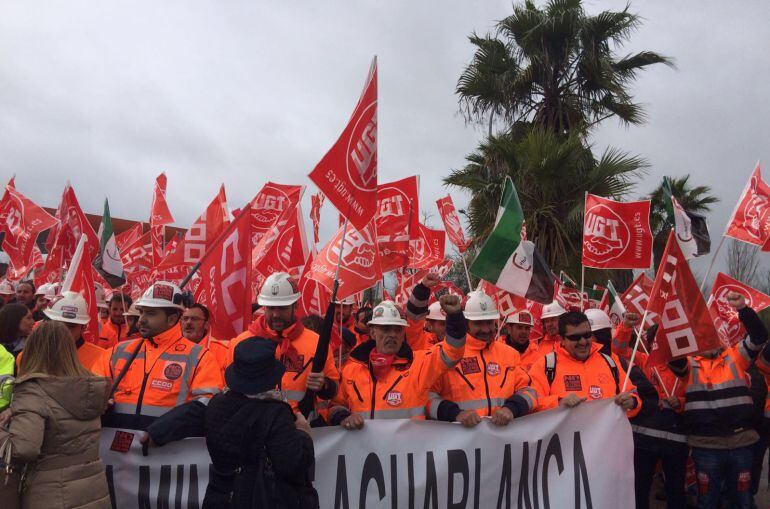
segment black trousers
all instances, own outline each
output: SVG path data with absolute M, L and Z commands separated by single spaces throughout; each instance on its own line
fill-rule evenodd
M 667 451 L 660 453 L 637 448 L 634 449 L 635 487 L 636 509 L 649 509 L 650 493 L 657 463 L 661 459 L 665 482 L 665 489 L 668 509 L 686 509 L 685 485 L 686 471 L 686 466 L 688 455 L 688 448 L 683 446 L 674 446 Z

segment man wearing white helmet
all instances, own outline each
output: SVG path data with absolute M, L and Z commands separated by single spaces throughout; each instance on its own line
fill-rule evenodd
M 56 296 L 56 286 L 50 283 L 43 283 L 35 290 L 35 306 L 33 310 L 33 316 L 36 321 L 42 320 L 45 315 L 44 311 L 48 308 Z
M 103 325 L 109 318 L 109 307 L 106 300 L 104 287 L 98 283 L 94 283 L 96 304 L 98 311 L 100 321 Z
M 553 302 L 544 306 L 541 316 L 544 336 L 538 342 L 539 351 L 544 355 L 555 350 L 559 347 L 561 340 L 559 333 L 558 321 L 560 316 L 567 312 L 555 299 Z
M 128 327 L 126 323 L 124 314 L 128 308 L 132 305 L 132 298 L 128 295 L 122 294 L 118 291 L 114 291 L 106 302 L 108 313 L 107 319 L 103 321 L 99 336 L 99 346 L 106 348 L 110 348 L 128 337 Z
M 459 422 L 466 427 L 472 427 L 480 423 L 482 417 L 490 417 L 493 424 L 504 426 L 516 417 L 520 417 L 533 411 L 537 403 L 537 394 L 531 386 L 530 376 L 519 366 L 519 356 L 515 350 L 497 339 L 497 321 L 500 315 L 493 299 L 482 291 L 472 291 L 466 301 L 464 314 L 467 322 L 468 335 L 464 355 L 455 369 L 442 376 L 432 389 L 430 407 L 430 418 L 450 422 Z
M 42 312 L 51 320 L 65 323 L 76 345 L 78 358 L 83 366 L 91 371 L 105 353 L 105 350 L 92 343 L 84 341 L 82 334 L 90 320 L 87 303 L 83 296 L 75 292 L 65 291 L 59 299 L 55 301 L 51 307 Z M 21 351 L 18 358 L 19 364 L 23 353 Z
M 265 281 L 258 296 L 257 302 L 265 312 L 249 325 L 248 329 L 231 341 L 226 364 L 230 365 L 233 360 L 234 349 L 240 342 L 253 337 L 261 337 L 278 343 L 275 356 L 283 363 L 285 369 L 280 388 L 295 412 L 299 410 L 298 403 L 302 401 L 308 389 L 314 391 L 317 397 L 323 400 L 329 400 L 337 394 L 339 378 L 330 347 L 322 374 L 311 372 L 312 362 L 318 343 L 318 334 L 306 328 L 296 316 L 297 303 L 301 296 L 296 281 L 283 271 L 270 275 Z
M 97 374 L 116 380 L 123 374 L 115 391 L 113 408 L 105 415 L 105 425 L 143 430 L 158 417 L 177 406 L 190 401 L 197 401 L 204 404 L 224 387 L 221 371 L 212 354 L 206 349 L 184 338 L 179 323 L 186 299 L 179 287 L 170 282 L 160 281 L 153 284 L 135 303 L 140 313 L 138 327 L 141 338 L 119 342 L 103 356 Z
M 369 324 L 372 340 L 358 346 L 351 353 L 348 361 L 343 367 L 340 393 L 335 402 L 341 403 L 330 410 L 331 424 L 339 424 L 347 429 L 361 429 L 366 419 L 425 419 L 425 408 L 429 398 L 428 391 L 441 375 L 454 367 L 463 355 L 465 344 L 465 321 L 458 296 L 445 295 L 439 300 L 447 316 L 447 335 L 445 341 L 428 350 L 414 351 L 410 348 L 405 336 L 407 321 L 393 301 L 383 301 L 374 308 L 373 317 Z
M 0 284 L 0 305 L 5 304 L 9 302 L 13 299 L 15 295 L 15 291 L 13 286 L 8 280 L 3 280 Z
M 541 355 L 538 344 L 534 341 L 530 341 L 530 336 L 534 323 L 533 315 L 527 310 L 518 310 L 510 315 L 507 319 L 505 327 L 506 331 L 505 343 L 519 353 L 521 366 L 527 372 L 532 365 Z

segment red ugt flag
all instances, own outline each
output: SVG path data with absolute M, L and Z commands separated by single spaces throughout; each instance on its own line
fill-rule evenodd
M 414 176 L 397 181 L 379 185 L 377 189 L 377 214 L 376 218 L 377 242 L 382 271 L 387 272 L 408 265 L 410 254 L 410 239 L 419 238 L 419 211 L 418 178 Z
M 762 179 L 760 166 L 758 164 L 751 176 L 737 205 L 727 228 L 726 235 L 741 241 L 762 246 L 770 237 L 770 186 Z
M 445 232 L 442 230 L 435 230 L 418 223 L 418 238 L 409 241 L 409 267 L 417 269 L 428 269 L 443 262 L 445 253 Z
M 5 233 L 2 245 L 3 250 L 7 253 L 13 266 L 19 268 L 31 265 L 32 259 L 32 250 L 39 233 L 52 227 L 57 223 L 56 219 L 19 192 L 13 187 L 7 184 L 5 194 L 0 205 L 0 216 L 4 217 L 5 221 L 0 227 Z
M 718 332 L 725 345 L 729 346 L 735 344 L 745 337 L 746 331 L 738 317 L 738 312 L 727 303 L 727 295 L 731 292 L 735 292 L 745 297 L 747 305 L 758 312 L 770 306 L 770 296 L 756 290 L 747 285 L 720 272 L 716 277 L 708 303 L 708 307 Z
M 666 247 L 654 283 L 647 312 L 653 312 L 659 316 L 659 328 L 652 346 L 648 362 L 652 366 L 663 364 L 671 360 L 718 348 L 722 345 L 699 288 L 672 229 L 669 235 Z
M 337 299 L 341 300 L 358 292 L 370 288 L 382 277 L 380 262 L 376 242 L 376 228 L 373 220 L 362 230 L 357 230 L 351 226 L 347 225 L 347 234 L 343 235 L 346 226 L 341 227 L 330 241 L 326 244 L 313 262 L 307 277 L 314 279 L 329 289 L 333 288 L 335 271 L 342 251 L 342 258 L 339 273 L 339 285 Z M 344 235 L 344 246 L 341 241 Z
M 90 319 L 83 333 L 83 340 L 98 344 L 99 334 L 99 328 L 98 313 L 95 294 L 92 262 L 87 237 L 84 233 L 79 240 L 63 285 L 61 291 L 71 291 L 79 293 L 83 296 L 87 304 L 88 312 Z
M 212 335 L 215 339 L 228 340 L 243 332 L 250 322 L 251 312 L 251 239 L 250 224 L 251 220 L 250 205 L 247 205 L 219 239 L 211 247 L 202 259 L 199 273 L 201 281 L 195 291 L 196 301 L 206 305 L 211 312 Z
M 174 220 L 169 210 L 165 197 L 166 192 L 167 180 L 165 173 L 161 173 L 156 179 L 151 207 L 150 228 L 151 233 L 152 257 L 153 267 L 160 264 L 164 256 L 163 244 L 164 240 L 164 225 L 171 224 Z
M 588 267 L 598 268 L 633 269 L 646 269 L 650 267 L 651 261 L 653 238 L 649 223 L 650 201 L 620 202 L 593 195 L 587 193 L 585 205 L 582 264 Z
M 464 253 L 467 248 L 467 242 L 464 236 L 463 229 L 458 215 L 453 203 L 451 196 L 447 195 L 448 196 L 438 199 L 436 203 L 444 225 L 446 233 L 451 243 L 456 246 L 460 253 Z
M 346 127 L 337 141 L 308 176 L 316 184 L 338 210 L 342 214 L 349 220 L 356 230 L 364 231 L 376 211 L 377 171 L 377 66 L 376 56 L 372 63 L 362 94 Z

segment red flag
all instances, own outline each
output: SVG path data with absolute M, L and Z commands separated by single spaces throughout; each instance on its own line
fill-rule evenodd
M 376 212 L 377 168 L 377 67 L 375 58 L 372 63 L 362 94 L 346 127 L 336 142 L 308 176 L 327 197 L 342 215 L 347 218 L 356 230 L 361 231 L 366 230 L 368 224 Z
M 299 280 L 299 289 L 302 295 L 299 302 L 298 311 L 299 317 L 304 316 L 313 315 L 324 316 L 330 300 L 330 291 L 317 281 L 308 277 L 313 261 L 317 255 L 314 249 L 308 256 L 302 275 Z
M 640 273 L 628 288 L 621 296 L 621 301 L 628 312 L 638 314 L 641 318 L 648 307 L 650 297 L 654 282 L 645 273 Z M 656 314 L 650 314 L 649 310 L 644 325 L 645 329 L 650 327 L 656 322 L 658 318 Z
M 287 272 L 294 276 L 298 274 L 298 268 L 304 265 L 308 257 L 308 252 L 301 206 L 297 204 L 287 223 L 280 228 L 280 232 L 277 238 L 267 250 L 257 268 L 258 272 L 266 277 L 276 272 Z
M 587 193 L 585 202 L 582 264 L 593 268 L 648 269 L 651 264 L 653 238 L 649 224 L 650 200 L 622 203 Z
M 398 181 L 382 184 L 377 187 L 377 206 L 376 225 L 378 236 L 378 240 L 391 241 L 405 240 L 418 238 L 419 215 L 418 176 L 412 176 Z
M 727 303 L 727 293 L 735 292 L 745 297 L 747 306 L 758 312 L 770 306 L 770 296 L 763 293 L 721 272 L 716 277 L 708 303 L 709 311 L 720 336 L 726 346 L 734 345 L 745 337 L 746 331 L 738 317 L 738 312 Z
M 32 270 L 35 270 L 35 285 L 38 286 L 37 279 L 38 273 L 37 269 L 44 265 L 42 254 L 37 245 L 33 246 L 30 264 L 22 267 L 16 268 L 12 266 L 9 267 L 6 274 L 6 278 L 11 281 L 16 282 L 26 279 Z M 52 281 L 41 281 L 41 283 L 50 282 L 54 282 Z
M 672 229 L 652 288 L 648 311 L 658 315 L 659 329 L 651 349 L 648 363 L 652 366 L 662 364 L 674 359 L 718 348 L 722 345 L 709 313 L 708 309 L 698 286 Z
M 418 269 L 423 268 L 427 269 L 443 262 L 445 253 L 445 232 L 442 230 L 434 230 L 418 223 L 418 238 L 409 241 L 409 267 Z
M 221 185 L 218 193 L 185 234 L 183 239 L 174 246 L 167 247 L 166 251 L 169 253 L 157 267 L 159 269 L 182 266 L 191 266 L 199 261 L 210 244 L 214 242 L 229 223 L 224 185 Z
M 424 278 L 428 271 L 426 270 L 401 269 L 396 272 L 397 280 L 397 289 L 394 302 L 401 307 L 405 306 L 414 287 Z
M 77 245 L 66 277 L 63 283 L 61 291 L 71 291 L 79 293 L 83 296 L 86 302 L 90 320 L 83 332 L 83 339 L 93 343 L 97 343 L 99 338 L 99 325 L 94 286 L 93 272 L 94 272 L 90 250 L 87 246 L 88 241 L 86 235 L 81 235 Z
M 376 229 L 373 219 L 364 229 L 360 231 L 347 224 L 347 233 L 344 237 L 344 245 L 341 246 L 345 227 L 341 228 L 323 248 L 312 264 L 308 277 L 316 280 L 331 290 L 333 287 L 335 271 L 342 251 L 342 259 L 339 274 L 339 287 L 337 297 L 340 300 L 373 286 L 382 276 L 376 242 Z
M 251 246 L 256 247 L 266 233 L 270 231 L 279 220 L 285 211 L 294 207 L 300 200 L 304 191 L 304 186 L 279 184 L 267 182 L 252 201 L 251 212 L 251 229 L 252 235 Z
M 582 306 L 581 301 L 581 292 L 573 286 L 566 284 L 559 278 L 555 278 L 554 289 L 554 299 L 558 302 L 560 306 L 566 310 L 580 310 Z
M 119 252 L 121 252 L 136 242 L 143 234 L 143 224 L 140 222 L 136 222 L 132 227 L 116 235 L 115 239 Z
M 46 248 L 50 258 L 55 251 L 60 264 L 68 264 L 72 258 L 80 237 L 84 233 L 87 237 L 89 250 L 92 257 L 99 251 L 99 240 L 94 230 L 80 206 L 72 186 L 67 184 L 63 192 L 61 201 L 56 213 L 59 223 L 53 226 L 49 232 L 46 244 Z
M 770 186 L 762 179 L 760 166 L 757 165 L 750 178 L 737 204 L 727 228 L 725 235 L 749 243 L 762 246 L 770 237 Z
M 149 230 L 132 243 L 120 249 L 121 260 L 126 274 L 130 274 L 134 270 L 151 268 L 152 264 L 151 249 L 151 233 Z
M 31 264 L 32 260 L 32 250 L 39 233 L 52 227 L 56 224 L 57 220 L 11 186 L 6 186 L 6 192 L 0 206 L 0 213 L 5 219 L 4 228 L 5 234 L 2 245 L 3 250 L 8 254 L 12 265 L 18 269 Z
M 7 211 L 2 210 L 2 207 L 0 207 L 0 232 L 6 232 Z M 8 189 L 5 189 L 3 195 L 1 200 L 0 198 L 0 204 L 4 203 L 8 199 L 9 193 Z M 10 187 L 11 189 L 15 189 L 15 175 L 7 182 L 7 187 Z
M 231 224 L 218 240 L 211 247 L 202 259 L 199 273 L 201 281 L 195 292 L 196 301 L 208 307 L 211 312 L 211 336 L 217 339 L 228 340 L 243 332 L 250 322 L 251 314 L 251 290 L 250 286 L 251 276 L 251 234 L 250 230 L 251 218 L 250 208 L 248 205 Z
M 171 224 L 174 220 L 169 210 L 165 197 L 166 192 L 167 180 L 165 173 L 161 173 L 156 179 L 151 207 L 150 226 L 152 245 L 152 258 L 153 266 L 159 265 L 163 258 L 164 232 L 164 225 Z
M 436 203 L 444 225 L 446 233 L 451 243 L 456 246 L 460 253 L 464 253 L 467 248 L 467 243 L 460 220 L 450 195 L 445 197 L 438 199 Z
M 310 216 L 313 226 L 314 244 L 318 244 L 319 239 L 320 211 L 324 201 L 325 197 L 321 192 L 311 196 L 311 209 Z

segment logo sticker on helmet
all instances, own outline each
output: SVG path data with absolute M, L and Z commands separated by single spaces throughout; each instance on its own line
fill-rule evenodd
M 174 290 L 172 286 L 168 285 L 160 284 L 156 284 L 153 286 L 152 297 L 153 299 L 157 299 L 164 300 L 171 302 L 173 299 Z

